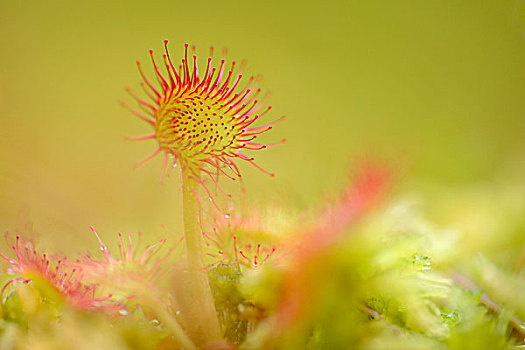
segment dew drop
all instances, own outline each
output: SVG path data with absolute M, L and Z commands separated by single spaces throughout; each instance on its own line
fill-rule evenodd
M 414 255 L 412 259 L 413 259 L 412 262 L 415 267 L 422 272 L 430 271 L 432 268 L 432 262 L 430 257 L 426 256 L 418 255 Z
M 230 215 L 231 214 L 227 213 L 223 216 L 227 219 L 230 219 Z

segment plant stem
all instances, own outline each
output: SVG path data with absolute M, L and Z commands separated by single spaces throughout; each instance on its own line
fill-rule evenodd
M 191 340 L 184 331 L 174 316 L 172 316 L 163 303 L 159 301 L 159 299 L 146 293 L 141 295 L 143 300 L 145 300 L 157 313 L 157 315 L 160 320 L 165 326 L 165 327 L 171 331 L 175 339 L 183 349 L 188 350 L 196 350 L 197 348 Z
M 195 341 L 204 345 L 216 343 L 221 340 L 220 328 L 204 262 L 203 245 L 203 238 L 200 227 L 199 220 L 199 204 L 196 197 L 198 183 L 192 178 L 188 176 L 183 176 L 183 208 L 184 220 L 185 242 L 187 253 L 187 269 L 188 273 L 187 284 L 182 288 L 187 288 L 187 296 L 189 323 L 186 325 L 189 329 L 193 336 Z

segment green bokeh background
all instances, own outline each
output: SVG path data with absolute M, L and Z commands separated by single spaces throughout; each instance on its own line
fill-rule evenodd
M 405 188 L 425 188 L 419 185 L 454 187 L 491 181 L 510 168 L 516 178 L 524 175 L 525 143 L 525 6 L 522 0 L 326 1 L 0 1 L 0 229 L 13 231 L 28 216 L 41 234 L 56 242 L 60 249 L 78 251 L 97 247 L 87 226 L 94 225 L 103 237 L 113 237 L 116 232 L 142 231 L 155 237 L 167 235 L 161 224 L 176 232 L 181 229 L 179 176 L 174 176 L 159 185 L 160 157 L 135 171 L 132 165 L 155 149 L 153 142 L 134 143 L 124 142 L 122 136 L 147 134 L 149 127 L 119 106 L 119 100 L 126 99 L 125 85 L 140 90 L 135 60 L 148 61 L 149 48 L 161 55 L 164 39 L 169 39 L 173 58 L 181 57 L 184 42 L 196 45 L 202 65 L 211 45 L 229 48 L 228 58 L 248 60 L 248 74 L 263 74 L 262 87 L 272 92 L 270 121 L 286 115 L 288 119 L 263 138 L 270 142 L 286 138 L 287 145 L 256 153 L 258 163 L 278 175 L 272 180 L 249 166 L 242 166 L 249 201 L 284 201 L 303 208 L 344 184 L 353 157 L 362 156 L 389 158 L 402 169 L 401 181 Z M 420 193 L 432 200 L 432 191 Z

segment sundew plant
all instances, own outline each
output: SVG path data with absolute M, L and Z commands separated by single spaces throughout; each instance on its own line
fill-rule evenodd
M 515 249 L 495 249 L 492 255 L 481 254 L 465 245 L 457 228 L 442 227 L 428 218 L 422 204 L 399 188 L 403 180 L 401 164 L 379 157 L 357 155 L 345 186 L 326 200 L 300 208 L 283 204 L 252 205 L 241 211 L 228 204 L 238 199 L 223 184 L 237 183 L 244 198 L 250 198 L 250 189 L 244 187 L 242 167 L 255 166 L 261 176 L 274 176 L 280 169 L 265 170 L 256 160 L 258 154 L 274 146 L 285 147 L 284 142 L 268 143 L 264 137 L 277 133 L 284 117 L 273 116 L 265 94 L 258 86 L 260 78 L 244 76 L 245 62 L 229 61 L 225 51 L 218 56 L 212 47 L 206 62 L 199 64 L 195 48 L 186 44 L 182 59 L 174 58 L 165 40 L 161 57 L 150 50 L 152 70 L 145 70 L 145 64 L 137 62 L 143 92 L 128 88 L 131 98 L 121 101 L 124 107 L 147 124 L 148 133 L 128 139 L 149 142 L 153 152 L 138 164 L 161 157 L 160 181 L 179 186 L 183 210 L 169 219 L 183 222 L 183 232 L 167 234 L 160 242 L 148 238 L 148 234 L 118 234 L 119 249 L 109 249 L 94 224 L 87 230 L 99 244 L 99 251 L 76 256 L 65 256 L 42 250 L 30 232 L 6 233 L 9 250 L 2 252 L 0 349 L 398 349 L 525 349 L 525 256 L 524 233 L 525 187 L 521 184 L 504 188 L 490 200 L 501 201 L 501 213 L 483 212 L 483 199 L 455 190 L 453 200 L 479 202 L 480 227 L 493 227 L 494 237 L 505 234 Z M 470 213 L 454 212 L 470 221 Z M 448 208 L 452 202 L 434 203 Z

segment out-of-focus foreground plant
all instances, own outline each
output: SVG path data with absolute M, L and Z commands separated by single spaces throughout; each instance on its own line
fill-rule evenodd
M 260 127 L 253 124 L 270 110 L 269 106 L 259 113 L 262 105 L 254 77 L 241 87 L 242 72 L 234 75 L 235 61 L 228 70 L 224 59 L 213 68 L 212 49 L 203 75 L 199 75 L 195 53 L 188 58 L 188 47 L 179 67 L 173 64 L 167 47 L 162 63 L 164 74 L 151 54 L 156 82 L 149 80 L 138 63 L 148 101 L 135 95 L 140 110 L 122 104 L 153 127 L 153 133 L 136 139 L 157 141 L 158 146 L 152 155 L 165 154 L 161 178 L 177 165 L 181 168 L 184 233 L 143 247 L 135 236 L 119 236 L 119 254 L 111 251 L 92 227 L 101 251 L 97 254 L 70 258 L 43 253 L 29 237 L 7 235 L 12 251 L 3 253 L 0 335 L 0 349 L 435 349 L 508 349 L 525 347 L 525 217 L 525 189 L 520 183 L 505 187 L 494 199 L 455 191 L 451 199 L 476 202 L 475 212 L 455 210 L 453 216 L 470 220 L 466 227 L 459 219 L 455 229 L 443 229 L 424 216 L 416 201 L 392 190 L 397 178 L 392 166 L 368 159 L 357 162 L 348 185 L 337 197 L 298 213 L 287 207 L 250 208 L 245 214 L 224 210 L 225 203 L 231 196 L 219 186 L 219 178 L 242 179 L 236 160 L 246 161 L 264 172 L 245 152 L 274 146 L 253 140 L 273 128 L 273 123 Z M 474 226 L 493 249 L 473 249 L 468 237 Z M 446 213 L 452 205 L 444 195 L 429 208 L 434 212 Z M 500 206 L 484 206 L 483 200 L 501 202 Z M 210 186 L 220 193 L 212 197 Z

